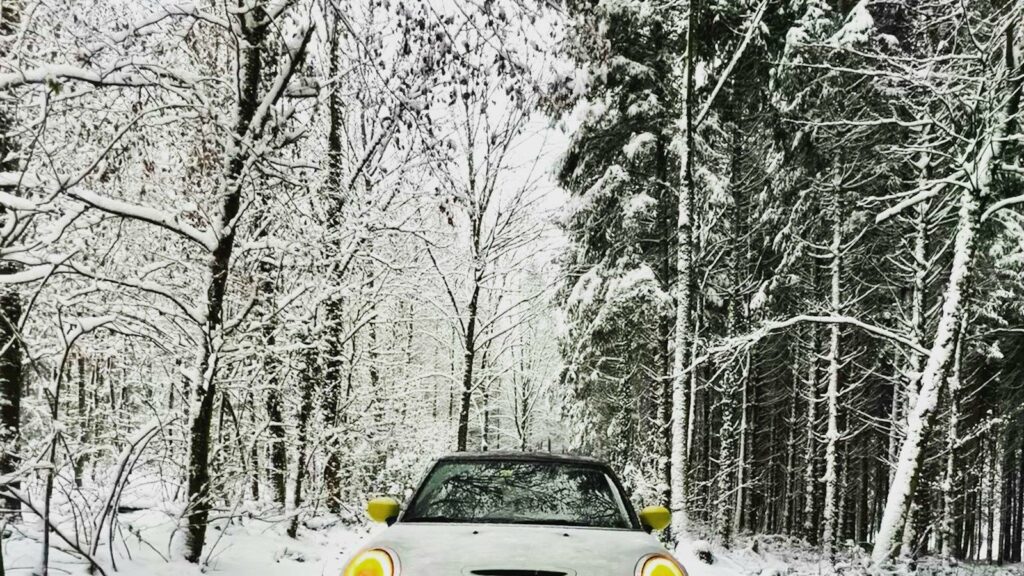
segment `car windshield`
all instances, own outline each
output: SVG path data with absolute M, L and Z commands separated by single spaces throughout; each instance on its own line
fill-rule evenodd
M 601 467 L 577 463 L 524 461 L 470 460 L 466 461 L 442 461 L 433 468 L 402 518 L 402 522 L 444 522 L 534 524 L 627 529 L 637 528 L 618 486 Z

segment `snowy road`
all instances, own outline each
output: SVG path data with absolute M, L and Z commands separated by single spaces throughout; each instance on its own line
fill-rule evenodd
M 371 530 L 383 529 L 378 527 L 360 529 L 314 520 L 307 523 L 318 528 L 301 530 L 298 540 L 285 536 L 286 522 L 248 518 L 237 520 L 224 530 L 222 521 L 211 534 L 212 552 L 206 572 L 183 560 L 172 560 L 174 517 L 161 511 L 148 510 L 120 515 L 121 533 L 114 553 L 117 572 L 108 572 L 108 576 L 198 576 L 202 574 L 232 576 L 339 576 L 346 559 Z M 820 575 L 831 571 L 818 550 L 794 538 L 782 536 L 762 536 L 755 538 L 742 538 L 730 552 L 700 541 L 686 538 L 676 550 L 677 557 L 684 563 L 690 576 L 751 576 Z M 27 576 L 35 573 L 39 563 L 39 521 L 29 520 L 13 529 L 11 537 L 5 542 L 4 555 L 6 573 L 12 576 Z M 51 574 L 88 575 L 86 564 L 60 545 L 52 550 Z M 958 574 L 977 576 L 991 576 L 1020 573 L 1020 566 L 960 565 Z M 860 575 L 866 554 L 848 546 L 840 556 L 839 573 Z M 710 566 L 697 558 L 697 550 L 710 550 L 715 558 Z M 110 550 L 106 547 L 96 555 L 109 566 Z M 929 562 L 925 562 L 920 573 L 930 573 Z

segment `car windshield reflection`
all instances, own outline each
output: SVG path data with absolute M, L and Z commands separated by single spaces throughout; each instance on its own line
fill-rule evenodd
M 505 461 L 451 461 L 439 463 L 430 473 L 402 518 L 402 522 L 442 522 L 531 524 L 627 529 L 636 528 L 618 486 L 606 472 L 598 467 L 571 463 Z

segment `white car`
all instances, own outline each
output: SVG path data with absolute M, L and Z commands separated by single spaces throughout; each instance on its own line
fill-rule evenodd
M 349 561 L 342 576 L 685 576 L 685 570 L 650 533 L 669 525 L 669 511 L 662 507 L 648 507 L 636 514 L 620 482 L 607 464 L 588 458 L 541 454 L 483 452 L 454 454 L 437 460 L 403 510 L 397 501 L 388 497 L 371 500 L 366 510 L 372 519 L 389 524 Z

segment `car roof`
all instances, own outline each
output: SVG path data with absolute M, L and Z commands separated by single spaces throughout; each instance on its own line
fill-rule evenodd
M 608 466 L 605 462 L 588 456 L 573 454 L 541 452 L 528 452 L 504 450 L 497 451 L 472 451 L 451 453 L 439 458 L 438 461 L 477 460 L 491 460 L 530 461 L 572 463 L 598 465 L 604 467 Z

